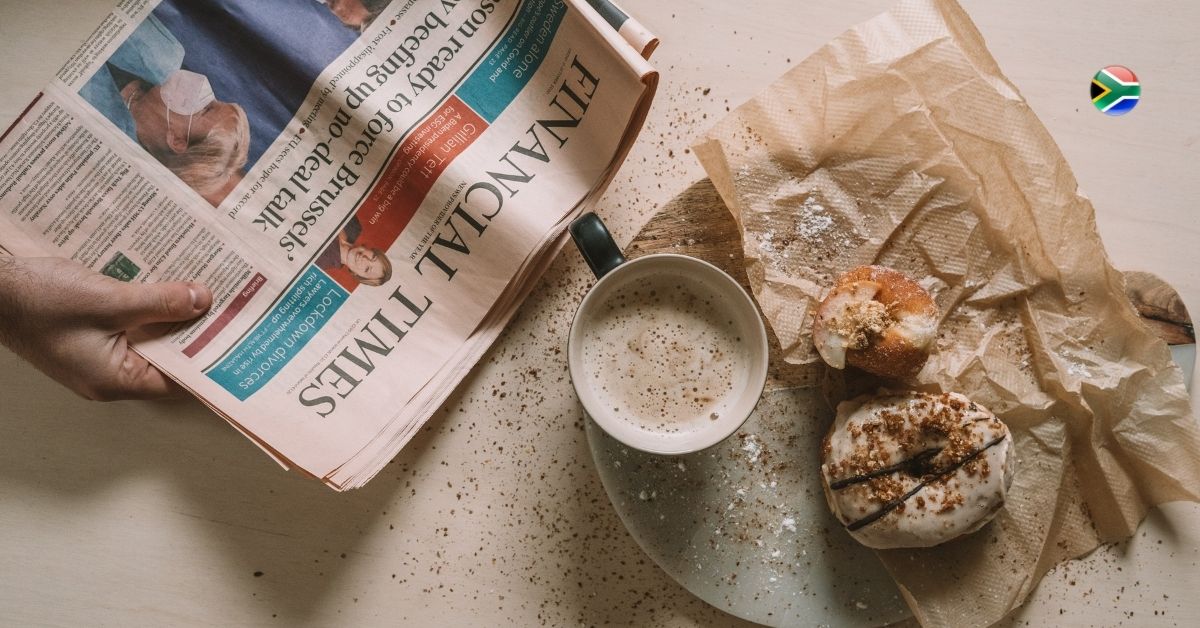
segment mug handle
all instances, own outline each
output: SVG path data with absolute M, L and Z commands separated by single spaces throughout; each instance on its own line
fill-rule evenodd
M 626 261 L 626 259 L 612 237 L 601 219 L 594 212 L 589 212 L 574 220 L 569 226 L 569 231 L 582 256 L 598 279 L 602 277 Z

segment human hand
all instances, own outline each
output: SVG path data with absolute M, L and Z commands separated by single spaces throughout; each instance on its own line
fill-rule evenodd
M 130 348 L 130 334 L 139 339 L 163 333 L 174 323 L 193 319 L 204 313 L 212 303 L 211 292 L 202 285 L 181 282 L 159 283 L 127 283 L 93 272 L 74 262 L 57 258 L 0 258 L 0 342 L 53 378 L 84 398 L 101 401 L 158 398 L 178 395 L 182 389 Z

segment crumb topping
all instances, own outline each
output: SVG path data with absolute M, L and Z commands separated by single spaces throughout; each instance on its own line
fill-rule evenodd
M 873 339 L 879 336 L 895 322 L 884 304 L 875 300 L 864 300 L 848 304 L 842 313 L 829 323 L 834 332 L 847 339 L 847 348 L 860 350 L 868 347 Z
M 912 392 L 905 401 L 889 409 L 878 410 L 865 420 L 851 423 L 846 428 L 854 443 L 849 456 L 829 463 L 829 477 L 834 478 L 860 478 L 868 501 L 883 505 L 902 499 L 912 488 L 922 482 L 942 486 L 945 495 L 939 504 L 928 503 L 923 496 L 911 502 L 917 510 L 929 510 L 940 514 L 953 511 L 966 501 L 956 482 L 949 483 L 956 475 L 948 472 L 959 468 L 969 477 L 988 478 L 992 471 L 986 458 L 976 455 L 987 443 L 990 434 L 1004 434 L 1007 428 L 997 419 L 986 413 L 971 421 L 967 415 L 980 414 L 981 407 L 952 394 L 930 395 Z

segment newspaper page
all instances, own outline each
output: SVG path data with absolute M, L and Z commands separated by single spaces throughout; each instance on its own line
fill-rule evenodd
M 486 351 L 563 242 L 563 227 L 602 193 L 640 130 L 658 81 L 646 57 L 658 41 L 620 8 L 604 0 L 402 0 L 391 2 L 294 0 L 123 0 L 0 140 L 0 246 L 15 256 L 60 256 L 124 281 L 197 280 L 213 290 L 214 304 L 203 318 L 135 347 L 277 460 L 342 489 L 361 486 L 394 456 Z

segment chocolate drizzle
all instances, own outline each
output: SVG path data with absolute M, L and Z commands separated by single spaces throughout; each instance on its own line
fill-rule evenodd
M 921 470 L 927 468 L 930 460 L 942 451 L 943 447 L 936 447 L 919 452 L 912 457 L 888 466 L 862 474 L 849 477 L 830 483 L 830 490 L 840 490 L 852 485 L 868 481 L 874 478 L 900 471 L 907 471 L 913 475 L 922 475 Z
M 995 438 L 953 464 L 930 475 L 900 497 L 883 504 L 880 509 L 873 513 L 846 525 L 848 531 L 856 531 L 884 517 L 932 482 L 939 480 L 953 473 L 977 457 L 985 451 L 1003 442 L 1008 435 L 1004 434 Z M 911 458 L 884 469 L 842 480 L 837 483 L 831 483 L 830 487 L 835 490 L 885 474 L 885 469 L 892 469 L 888 473 L 902 470 L 911 465 L 922 456 L 926 456 L 926 460 L 940 450 L 930 450 L 922 452 Z

